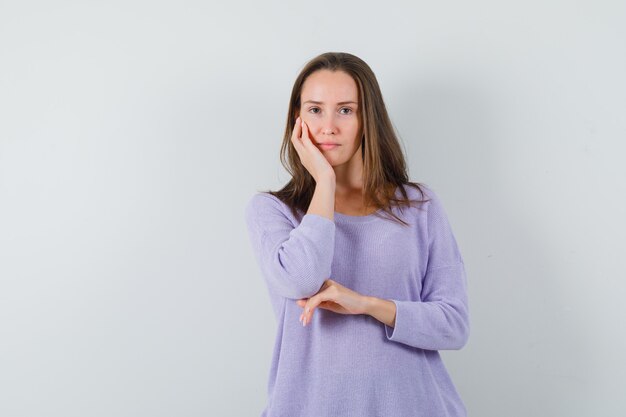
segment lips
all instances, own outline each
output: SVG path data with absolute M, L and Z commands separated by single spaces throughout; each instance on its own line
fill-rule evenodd
M 324 150 L 329 150 L 334 149 L 340 146 L 339 144 L 328 142 L 330 143 L 321 143 L 320 142 L 319 147 Z

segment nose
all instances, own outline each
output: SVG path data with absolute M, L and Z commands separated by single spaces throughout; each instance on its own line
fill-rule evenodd
M 336 133 L 336 124 L 333 115 L 332 115 L 325 117 L 321 125 L 321 130 L 324 135 L 335 135 Z

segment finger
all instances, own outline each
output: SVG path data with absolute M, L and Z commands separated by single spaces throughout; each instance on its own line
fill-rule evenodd
M 331 300 L 331 297 L 328 292 L 324 291 L 319 293 L 316 295 L 308 299 L 306 303 L 305 308 L 303 314 L 303 326 L 306 326 L 311 320 L 314 312 L 317 306 L 322 302 Z
M 291 141 L 296 149 L 297 152 L 300 153 L 302 148 L 302 143 L 300 139 L 299 139 L 301 132 L 302 127 L 301 124 L 301 119 L 302 118 L 298 117 L 295 122 L 291 137 Z
M 306 304 L 307 299 L 298 299 L 300 300 L 296 300 L 297 305 L 303 308 L 303 310 L 299 317 L 299 322 L 300 320 L 301 324 L 304 316 L 304 308 Z
M 336 313 L 343 314 L 348 314 L 349 312 L 344 308 L 340 305 L 334 302 L 323 302 L 319 304 L 317 308 L 320 309 L 320 308 L 328 310 Z
M 307 304 L 312 297 L 311 298 L 307 298 L 303 299 L 297 301 L 299 306 L 303 307 L 303 311 L 301 315 L 299 320 L 302 322 L 307 312 L 306 310 Z M 318 297 L 325 289 L 329 287 L 331 282 L 335 282 L 328 279 L 324 281 L 324 282 L 318 291 L 318 294 L 313 297 Z M 320 305 L 326 301 L 320 301 L 318 305 Z M 312 317 L 312 312 L 311 315 Z
M 307 301 L 307 302 L 304 307 L 304 310 L 301 315 L 301 320 L 302 326 L 306 326 L 310 321 L 310 317 L 312 317 L 312 302 L 313 298 L 312 298 Z
M 301 137 L 302 143 L 307 147 L 310 143 L 312 146 L 312 142 L 309 135 L 308 125 L 302 120 L 301 124 L 302 130 Z
M 294 127 L 293 128 L 291 138 L 293 142 L 296 139 L 300 136 L 301 122 L 301 121 L 300 117 L 297 117 L 294 123 Z

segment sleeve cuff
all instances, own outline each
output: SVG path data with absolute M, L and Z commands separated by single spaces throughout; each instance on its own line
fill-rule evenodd
M 386 324 L 384 324 L 387 339 L 393 341 L 398 341 L 396 336 L 398 332 L 394 331 L 398 328 L 399 323 L 401 323 L 401 303 L 394 299 L 390 299 L 396 306 L 396 310 L 394 327 L 391 327 Z

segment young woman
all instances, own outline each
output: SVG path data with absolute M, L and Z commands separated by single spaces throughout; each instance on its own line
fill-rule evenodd
M 356 56 L 346 53 L 325 53 L 309 61 L 294 83 L 288 110 L 287 124 L 280 159 L 293 178 L 279 191 L 256 192 L 247 204 L 245 214 L 251 244 L 266 285 L 277 321 L 277 330 L 267 390 L 269 399 L 261 417 L 340 417 L 358 416 L 423 417 L 466 416 L 466 410 L 437 350 L 463 348 L 469 337 L 469 316 L 466 275 L 463 260 L 440 199 L 428 186 L 408 181 L 404 156 L 387 113 L 376 77 L 368 65 Z

